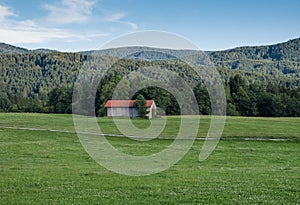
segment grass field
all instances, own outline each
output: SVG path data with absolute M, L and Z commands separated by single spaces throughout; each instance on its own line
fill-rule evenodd
M 137 177 L 132 177 L 120 175 L 107 170 L 99 165 L 86 153 L 75 133 L 71 115 L 20 114 L 8 114 L 0 113 L 0 163 L 0 204 L 7 204 L 300 204 L 300 118 L 258 118 L 228 117 L 222 139 L 213 153 L 205 162 L 199 162 L 198 157 L 203 141 L 196 141 L 186 156 L 174 166 L 163 172 L 149 176 Z M 172 140 L 155 139 L 148 142 L 138 142 L 125 138 L 108 137 L 109 141 L 116 147 L 125 152 L 141 155 L 161 150 L 168 146 Z M 179 124 L 179 117 L 169 117 L 167 127 L 161 137 L 165 138 L 170 137 L 175 133 Z M 98 118 L 99 124 L 105 133 L 118 133 L 110 118 Z M 202 116 L 200 126 L 199 137 L 205 136 L 209 123 L 209 116 Z M 245 141 L 240 138 L 265 138 L 288 139 L 288 141 Z M 142 120 L 134 120 L 135 125 L 142 127 L 146 122 Z M 46 130 L 21 130 L 16 128 L 38 128 Z M 55 132 L 47 130 L 59 130 L 72 131 L 69 133 Z

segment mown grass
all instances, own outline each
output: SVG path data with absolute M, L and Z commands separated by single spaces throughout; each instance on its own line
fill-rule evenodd
M 132 177 L 120 175 L 107 170 L 95 162 L 83 149 L 76 134 L 55 132 L 6 129 L 0 129 L 0 204 L 297 204 L 300 200 L 300 145 L 298 140 L 277 142 L 269 141 L 251 141 L 229 140 L 221 141 L 211 156 L 205 162 L 199 162 L 198 157 L 203 141 L 196 141 L 186 156 L 174 166 L 163 172 L 149 176 L 137 177 Z M 298 118 L 228 118 L 223 137 L 277 137 L 281 138 L 288 137 L 300 138 Z M 0 114 L 0 126 L 30 127 L 63 130 L 72 130 L 72 117 L 67 115 L 11 114 Z M 108 137 L 114 146 L 125 152 L 138 155 L 160 151 L 170 144 L 170 140 L 155 139 L 148 142 L 138 142 L 125 138 Z M 111 119 L 103 118 L 98 121 L 109 130 L 113 130 Z M 175 127 L 177 117 L 172 117 L 169 123 Z M 270 129 L 276 130 L 275 134 Z
M 238 138 L 242 137 L 267 138 L 280 138 L 299 139 L 300 135 L 300 118 L 280 118 L 244 117 L 227 117 L 224 130 L 222 136 L 223 138 L 230 137 L 230 138 L 234 137 Z M 72 115 L 45 114 L 23 113 L 0 113 L 0 126 L 10 126 L 20 128 L 32 128 L 30 127 L 38 128 L 60 130 L 66 130 L 75 132 Z M 174 138 L 178 131 L 180 125 L 181 117 L 177 116 L 169 116 L 167 119 L 167 125 L 163 132 L 160 136 L 166 138 Z M 112 118 L 98 118 L 98 123 L 103 133 L 116 134 L 122 134 L 115 125 Z M 205 137 L 210 125 L 210 116 L 200 116 L 200 123 L 198 135 L 200 137 Z M 132 119 L 135 126 L 139 128 L 149 127 L 149 121 L 138 119 Z M 194 116 L 182 116 L 188 121 L 194 121 Z M 162 121 L 164 119 L 155 119 L 156 122 Z M 119 121 L 124 120 L 125 123 L 128 119 L 119 119 Z M 96 131 L 91 128 L 91 132 Z

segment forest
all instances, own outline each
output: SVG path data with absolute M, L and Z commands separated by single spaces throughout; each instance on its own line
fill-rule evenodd
M 155 100 L 156 104 L 169 115 L 180 115 L 180 109 L 173 95 L 169 92 L 161 88 L 152 86 L 136 91 L 136 83 L 131 83 L 129 78 L 122 78 L 135 70 L 143 80 L 147 76 L 167 81 L 168 76 L 164 74 L 164 70 L 175 72 L 189 84 L 195 95 L 201 114 L 211 114 L 210 98 L 202 79 L 185 63 L 176 57 L 195 58 L 199 59 L 199 65 L 204 62 L 203 55 L 197 51 L 187 50 L 169 50 L 140 47 L 139 51 L 125 57 L 120 55 L 126 50 L 129 54 L 133 48 L 125 48 L 73 53 L 66 53 L 44 49 L 34 50 L 29 50 L 5 44 L 0 44 L 0 112 L 28 112 L 51 113 L 72 113 L 72 99 L 74 83 L 81 69 L 88 64 L 91 67 L 95 67 L 101 76 L 107 66 L 111 67 L 103 76 L 100 83 L 93 85 L 96 92 L 95 97 L 95 111 L 98 116 L 105 116 L 105 111 L 103 106 L 107 100 L 112 98 L 115 87 L 120 83 L 122 84 L 122 98 L 135 98 L 140 94 L 146 98 Z M 205 52 L 205 56 L 213 63 L 213 67 L 219 71 L 225 90 L 227 101 L 227 114 L 240 116 L 300 116 L 300 39 L 295 39 L 284 43 L 269 46 L 241 47 L 225 51 Z M 93 66 L 90 62 L 96 52 L 99 64 Z M 144 68 L 157 68 L 150 71 Z

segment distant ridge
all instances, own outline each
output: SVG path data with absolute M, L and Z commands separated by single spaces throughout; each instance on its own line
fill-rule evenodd
M 18 47 L 4 43 L 0 43 L 0 54 L 20 54 L 29 52 L 29 50 L 24 48 Z
M 226 50 L 222 51 L 214 51 L 209 53 L 213 55 L 213 57 L 216 53 L 217 55 L 222 54 L 226 54 L 227 58 L 240 57 L 244 57 L 252 59 L 270 59 L 281 60 L 284 58 L 293 58 L 300 59 L 300 38 L 296 38 L 288 41 L 287 42 L 279 43 L 273 45 L 257 46 L 244 46 Z M 237 53 L 241 53 L 243 55 L 237 55 Z
M 234 70 L 242 70 L 250 73 L 257 72 L 263 74 L 261 75 L 268 74 L 277 76 L 280 75 L 287 75 L 293 78 L 300 78 L 300 38 L 296 38 L 285 42 L 272 45 L 262 46 L 249 46 L 239 47 L 222 51 L 213 51 L 205 52 L 194 50 L 187 50 L 167 49 L 144 47 L 123 47 L 100 50 L 96 50 L 77 52 L 68 52 L 68 54 L 95 55 L 116 57 L 120 57 L 130 59 L 150 61 L 173 60 L 179 58 L 194 62 L 198 64 L 204 63 L 206 65 L 210 64 L 220 68 L 228 68 Z M 66 52 L 62 52 L 46 49 L 42 49 L 30 50 L 2 43 L 0 45 L 0 54 L 23 54 L 28 53 L 37 54 L 41 53 L 45 54 L 56 53 L 66 54 Z
M 288 41 L 270 45 L 256 46 L 245 46 L 237 47 L 232 49 L 228 49 L 220 51 L 202 51 L 209 55 L 213 55 L 217 53 L 227 54 L 231 54 L 231 56 L 234 56 L 234 53 L 241 52 L 247 53 L 244 56 L 250 57 L 252 59 L 263 58 L 261 59 L 272 58 L 278 59 L 281 57 L 291 57 L 300 58 L 300 49 L 299 51 L 300 43 L 300 37 Z M 112 56 L 119 57 L 125 52 L 130 52 L 137 51 L 141 54 L 147 52 L 155 51 L 160 52 L 164 52 L 168 51 L 171 55 L 192 55 L 199 52 L 198 50 L 182 49 L 169 49 L 146 47 L 134 47 L 125 47 L 94 50 L 83 51 L 77 52 L 68 52 L 71 53 L 80 53 L 86 55 L 94 54 L 103 55 L 108 55 Z M 0 43 L 0 54 L 11 54 L 15 53 L 18 54 L 32 52 L 39 53 L 37 52 L 46 53 L 57 52 L 61 52 L 61 51 L 42 48 L 33 50 L 30 50 L 25 48 L 19 47 L 4 43 Z M 136 58 L 138 58 L 139 54 L 136 54 Z
M 39 49 L 32 50 L 29 52 L 40 53 L 46 53 L 59 52 L 59 51 L 48 49 L 44 49 L 43 48 Z
M 300 38 L 296 38 L 283 43 L 279 43 L 274 45 L 264 46 L 250 46 L 240 47 L 223 51 L 217 51 L 209 53 L 210 58 L 216 66 L 221 67 L 225 67 L 238 70 L 257 71 L 263 73 L 275 74 L 275 75 L 279 72 L 286 74 L 300 73 Z
M 45 53 L 58 52 L 58 51 L 47 49 L 42 49 L 44 48 L 39 49 L 31 50 L 25 48 L 19 47 L 4 43 L 0 43 L 0 54 L 22 54 L 35 52 L 33 53 Z

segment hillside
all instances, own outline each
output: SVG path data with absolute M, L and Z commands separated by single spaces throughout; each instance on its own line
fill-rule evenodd
M 29 52 L 29 50 L 26 50 L 28 49 L 18 47 L 3 43 L 0 43 L 0 54 L 23 54 Z
M 163 49 L 144 47 L 129 47 L 115 48 L 102 50 L 82 52 L 82 54 L 89 54 L 115 56 L 130 59 L 153 61 L 162 60 L 172 60 L 178 58 L 186 58 L 191 56 L 199 58 L 199 63 L 203 62 L 204 59 L 206 64 L 208 58 L 213 62 L 215 66 L 223 68 L 229 68 L 235 70 L 240 70 L 252 73 L 255 72 L 263 74 L 263 75 L 268 74 L 276 76 L 288 76 L 294 78 L 300 78 L 300 37 L 286 42 L 268 46 L 264 46 L 240 47 L 233 49 L 222 51 L 207 52 L 202 52 L 194 50 L 177 50 Z M 202 55 L 205 53 L 208 57 L 207 59 Z
M 251 73 L 256 72 L 263 75 L 268 74 L 276 76 L 286 76 L 294 78 L 300 78 L 300 37 L 286 42 L 268 46 L 252 46 L 240 47 L 223 51 L 203 52 L 192 50 L 179 50 L 163 49 L 144 47 L 126 47 L 78 52 L 82 55 L 92 55 L 111 56 L 129 59 L 152 61 L 165 60 L 173 60 L 177 58 L 183 58 L 187 59 L 190 57 L 197 58 L 198 63 L 203 64 L 203 60 L 206 65 L 209 58 L 213 62 L 215 66 L 222 68 L 227 68 L 235 70 L 240 70 Z M 57 51 L 46 49 L 42 49 L 30 50 L 13 46 L 8 44 L 0 43 L 0 54 L 27 54 L 32 53 L 37 54 L 49 54 Z
M 121 47 L 119 48 L 114 48 L 99 50 L 95 50 L 91 51 L 81 52 L 83 54 L 92 55 L 90 54 L 98 55 L 102 55 L 113 56 L 121 58 L 133 59 L 140 60 L 154 61 L 159 60 L 165 60 L 176 59 L 176 57 L 192 56 L 193 55 L 199 54 L 203 53 L 195 50 L 180 50 L 164 49 L 160 48 L 142 47 Z
M 110 98 L 115 85 L 120 81 L 121 77 L 134 70 L 140 70 L 150 66 L 159 68 L 158 72 L 146 73 L 142 75 L 152 75 L 158 77 L 162 76 L 159 70 L 168 69 L 176 72 L 194 86 L 196 86 L 195 90 L 202 104 L 198 104 L 204 113 L 210 113 L 208 96 L 204 102 L 201 98 L 207 95 L 206 90 L 201 83 L 201 79 L 184 64 L 176 59 L 177 57 L 196 60 L 198 64 L 207 64 L 209 57 L 216 66 L 222 77 L 227 93 L 230 114 L 276 116 L 287 116 L 294 115 L 294 107 L 300 107 L 299 93 L 300 81 L 300 58 L 299 49 L 300 39 L 295 39 L 287 42 L 268 46 L 242 47 L 224 51 L 206 52 L 207 58 L 202 52 L 191 50 L 180 50 L 160 49 L 144 47 L 129 47 L 73 53 L 65 53 L 45 49 L 29 50 L 5 44 L 0 44 L 0 111 L 60 112 L 61 113 L 70 112 L 70 104 L 73 84 L 79 71 L 84 64 L 94 54 L 99 57 L 105 67 L 118 57 L 125 57 L 125 59 L 119 59 L 105 78 L 102 85 L 98 87 L 100 101 L 97 105 L 98 110 L 104 102 Z M 270 93 L 266 100 L 276 101 L 277 111 L 272 112 L 258 111 L 258 103 L 265 103 L 259 100 L 264 96 L 266 91 Z M 165 93 L 165 98 L 155 99 L 170 113 L 174 114 L 178 113 L 178 109 L 172 106 L 172 97 Z M 161 90 L 140 91 L 149 98 L 155 97 L 154 93 L 163 93 Z M 61 103 L 58 107 L 51 100 L 52 91 L 57 95 L 62 95 L 63 100 L 54 99 L 56 103 Z M 246 107 L 241 106 L 246 101 L 255 103 Z M 232 83 L 241 88 L 242 90 L 233 88 Z M 288 108 L 290 111 L 281 111 Z M 237 75 L 241 77 L 233 78 Z
M 56 52 L 58 51 L 47 49 L 42 49 L 44 48 L 39 49 L 31 50 L 28 49 L 15 46 L 4 43 L 0 43 L 0 54 L 18 54 L 35 53 L 49 53 Z
M 297 38 L 284 43 L 274 45 L 266 46 L 242 47 L 237 48 L 224 51 L 220 51 L 212 52 L 209 55 L 214 64 L 220 67 L 227 67 L 233 69 L 237 69 L 241 70 L 259 72 L 263 74 L 282 75 L 288 75 L 295 78 L 300 78 L 300 38 Z

